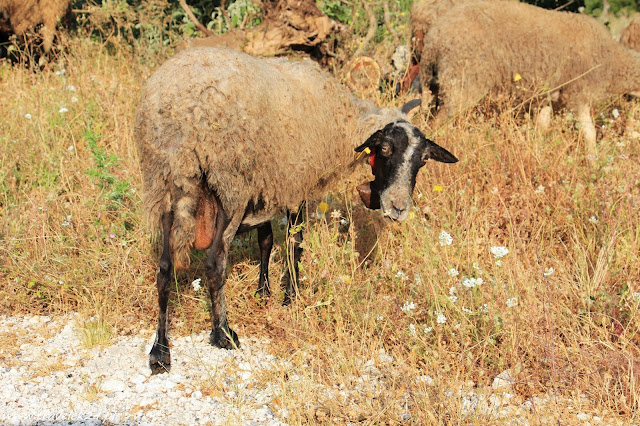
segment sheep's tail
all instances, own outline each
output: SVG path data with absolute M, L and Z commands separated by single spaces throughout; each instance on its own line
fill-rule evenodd
M 143 170 L 155 171 L 144 175 L 143 181 L 144 189 L 143 201 L 144 209 L 147 213 L 147 223 L 153 234 L 158 236 L 161 225 L 161 218 L 164 213 L 173 211 L 173 223 L 170 235 L 170 245 L 173 256 L 173 263 L 176 268 L 181 269 L 187 268 L 190 264 L 190 253 L 194 245 L 196 233 L 196 212 L 198 208 L 198 202 L 201 194 L 200 179 L 175 179 L 167 168 L 162 166 L 155 168 L 148 164 L 143 164 Z M 203 213 L 212 211 L 209 206 Z
M 170 244 L 173 254 L 173 263 L 176 269 L 184 269 L 189 267 L 190 263 L 190 253 L 194 245 L 196 233 L 196 213 L 200 191 L 199 185 L 178 186 L 172 185 L 172 204 L 171 208 L 174 214 L 174 219 L 170 239 Z

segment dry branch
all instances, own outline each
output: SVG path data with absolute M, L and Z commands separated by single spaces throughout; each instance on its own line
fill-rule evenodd
M 356 51 L 353 56 L 356 57 L 360 56 L 365 50 L 370 42 L 374 38 L 377 27 L 377 20 L 375 14 L 367 2 L 362 2 L 369 21 L 369 26 L 368 31 L 364 39 L 361 44 Z
M 194 24 L 198 30 L 199 30 L 208 36 L 212 36 L 214 33 L 201 24 L 192 12 L 189 6 L 187 5 L 185 0 L 179 0 L 179 3 L 189 18 Z

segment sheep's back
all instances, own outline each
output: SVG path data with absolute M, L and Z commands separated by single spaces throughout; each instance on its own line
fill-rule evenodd
M 214 48 L 195 48 L 185 50 L 161 66 L 148 81 L 139 106 L 137 132 L 143 174 L 152 194 L 149 198 L 150 209 L 163 203 L 161 194 L 167 192 L 171 181 L 189 191 L 204 177 L 217 192 L 225 209 L 232 212 L 242 208 L 247 201 L 260 199 L 270 208 L 294 208 L 316 187 L 323 177 L 340 167 L 353 155 L 345 140 L 346 122 L 349 118 L 349 95 L 341 86 L 310 61 L 289 62 L 281 59 L 257 59 L 236 51 Z
M 455 7 L 434 24 L 425 41 L 424 59 L 438 61 L 439 81 L 444 91 L 455 92 L 455 87 L 466 86 L 479 92 L 473 94 L 481 96 L 490 91 L 518 94 L 523 88 L 550 89 L 561 87 L 571 97 L 599 99 L 605 96 L 608 88 L 603 84 L 593 84 L 594 81 L 607 81 L 613 50 L 618 49 L 605 27 L 590 17 L 568 12 L 556 12 L 517 2 L 477 2 Z M 521 75 L 522 80 L 514 82 L 515 74 Z

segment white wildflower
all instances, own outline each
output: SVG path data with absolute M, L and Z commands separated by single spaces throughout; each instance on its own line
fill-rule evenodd
M 549 276 L 553 275 L 555 271 L 553 267 L 548 267 L 550 268 L 546 268 L 543 274 L 545 276 Z
M 66 88 L 66 90 L 70 91 L 74 91 L 76 90 L 75 86 L 71 85 L 68 85 Z
M 424 332 L 426 334 L 430 334 L 428 333 L 432 332 L 433 328 L 434 327 L 426 326 L 425 325 Z
M 376 318 L 376 321 L 382 321 L 384 320 L 384 316 L 380 315 L 379 314 Z
M 489 311 L 488 304 L 483 304 L 479 309 L 480 311 L 484 313 L 488 313 Z
M 616 120 L 620 115 L 620 114 L 617 108 L 614 108 L 612 111 L 612 115 Z
M 407 281 L 409 278 L 407 274 L 402 271 L 398 271 L 395 276 L 395 278 L 401 279 L 403 281 Z
M 503 263 L 501 259 L 497 259 L 499 260 L 496 260 L 495 264 L 499 267 L 502 267 Z
M 540 185 L 536 188 L 535 192 L 536 194 L 540 194 L 544 193 L 545 189 L 546 189 L 545 186 L 541 185 Z
M 195 292 L 196 292 L 200 291 L 201 287 L 201 278 L 198 278 L 194 280 L 191 284 Z
M 451 295 L 450 297 L 449 295 L 449 298 L 452 303 L 456 303 L 458 299 L 458 297 L 456 296 Z
M 32 120 L 32 115 L 30 113 L 26 113 L 25 116 L 25 118 L 30 120 L 31 118 Z
M 62 107 L 61 109 L 60 107 L 59 113 L 63 114 L 64 113 L 68 112 L 68 109 L 66 107 Z
M 496 259 L 500 259 L 505 256 L 509 253 L 509 251 L 506 247 L 502 246 L 494 246 L 490 248 L 491 252 Z
M 406 301 L 408 302 L 405 302 L 401 309 L 404 312 L 408 314 L 412 311 L 415 310 L 415 304 L 412 302 Z
M 476 278 L 472 277 L 463 277 L 462 282 L 463 285 L 468 288 L 473 288 L 479 286 L 483 284 L 483 279 L 479 277 Z
M 66 218 L 67 219 L 63 221 L 61 225 L 65 227 L 67 227 L 71 225 L 72 215 L 67 215 Z
M 416 329 L 414 324 L 410 324 L 409 327 L 409 331 L 412 336 L 416 336 Z
M 71 98 L 71 102 L 74 103 L 78 102 L 78 98 L 74 96 Z
M 514 297 L 507 299 L 506 304 L 508 308 L 513 308 L 518 305 L 518 301 L 517 297 Z
M 67 150 L 71 152 L 72 151 L 75 149 L 73 145 L 69 145 L 71 146 L 68 146 Z
M 588 220 L 589 222 L 593 224 L 597 224 L 598 222 L 598 221 L 597 217 L 593 216 L 591 216 Z
M 462 311 L 469 314 L 473 314 L 473 311 L 463 306 L 462 309 Z
M 446 323 L 447 319 L 447 318 L 443 313 L 439 312 L 437 315 L 436 321 L 438 324 L 442 324 Z
M 416 286 L 420 286 L 422 283 L 422 278 L 421 274 L 417 273 L 414 277 L 414 282 Z
M 636 302 L 640 302 L 640 292 L 634 292 L 632 295 L 633 300 Z
M 337 220 L 341 218 L 342 214 L 343 213 L 339 210 L 335 209 L 330 213 L 330 217 L 333 219 Z
M 493 187 L 491 191 L 491 194 L 496 195 L 497 195 L 499 191 L 497 187 Z
M 446 273 L 451 277 L 455 277 L 459 275 L 459 273 L 457 269 L 456 268 L 452 268 Z
M 457 293 L 457 290 L 455 286 L 451 286 L 453 287 L 450 287 L 449 292 L 450 295 L 453 295 Z
M 65 69 L 61 69 L 61 70 L 56 71 L 56 75 L 64 75 L 66 74 L 66 70 Z
M 440 245 L 443 246 L 447 245 L 447 246 L 452 244 L 453 240 L 452 236 L 448 233 L 446 231 L 442 230 L 439 236 Z

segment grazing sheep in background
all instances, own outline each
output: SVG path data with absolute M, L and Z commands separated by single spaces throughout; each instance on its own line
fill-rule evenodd
M 640 15 L 633 18 L 629 24 L 621 34 L 620 43 L 624 46 L 633 50 L 640 51 Z
M 0 0 L 0 32 L 5 33 L 11 32 L 19 37 L 24 37 L 29 30 L 35 29 L 37 25 L 42 24 L 40 32 L 43 40 L 43 49 L 44 53 L 49 52 L 52 46 L 58 21 L 64 17 L 70 10 L 71 0 Z
M 424 47 L 424 37 L 430 28 L 437 19 L 445 14 L 455 5 L 483 0 L 423 0 L 412 3 L 410 11 L 411 45 L 411 64 L 408 68 L 400 88 L 401 93 L 406 93 L 411 87 L 419 72 L 420 57 Z
M 371 151 L 370 162 L 376 180 L 360 187 L 363 200 L 371 208 L 380 207 L 384 216 L 401 221 L 407 218 L 411 205 L 411 196 L 418 170 L 429 158 L 443 162 L 457 162 L 454 156 L 428 139 L 408 121 L 407 111 L 420 103 L 412 101 L 400 110 L 377 108 L 373 103 L 355 98 L 333 78 L 309 60 L 292 62 L 281 59 L 257 59 L 234 50 L 211 48 L 185 49 L 162 65 L 147 82 L 138 108 L 135 132 L 144 184 L 144 202 L 150 224 L 155 227 L 161 223 L 163 243 L 157 278 L 159 315 L 156 339 L 150 354 L 150 367 L 155 374 L 170 367 L 170 354 L 167 333 L 167 306 L 173 267 L 187 267 L 191 248 L 207 249 L 206 276 L 212 300 L 213 328 L 210 337 L 211 344 L 223 348 L 238 346 L 238 336 L 228 327 L 224 291 L 227 252 L 236 233 L 257 228 L 261 255 L 260 287 L 268 293 L 268 262 L 272 241 L 270 221 L 279 211 L 288 211 L 293 235 L 288 247 L 293 253 L 293 271 L 285 274 L 286 287 L 285 304 L 294 297 L 301 251 L 300 208 L 305 199 L 319 196 L 330 183 L 362 162 L 354 152 Z
M 488 94 L 505 94 L 518 97 L 525 102 L 532 100 L 532 89 L 558 100 L 576 115 L 589 152 L 595 153 L 596 130 L 591 117 L 591 106 L 612 96 L 637 91 L 640 87 L 640 55 L 614 41 L 605 26 L 588 16 L 573 13 L 552 11 L 517 2 L 474 2 L 456 6 L 435 22 L 424 39 L 424 49 L 420 66 L 420 78 L 423 89 L 423 103 L 433 95 L 442 111 L 438 115 L 438 122 L 443 117 L 451 117 L 476 104 Z M 432 94 L 428 93 L 427 88 L 432 88 Z

